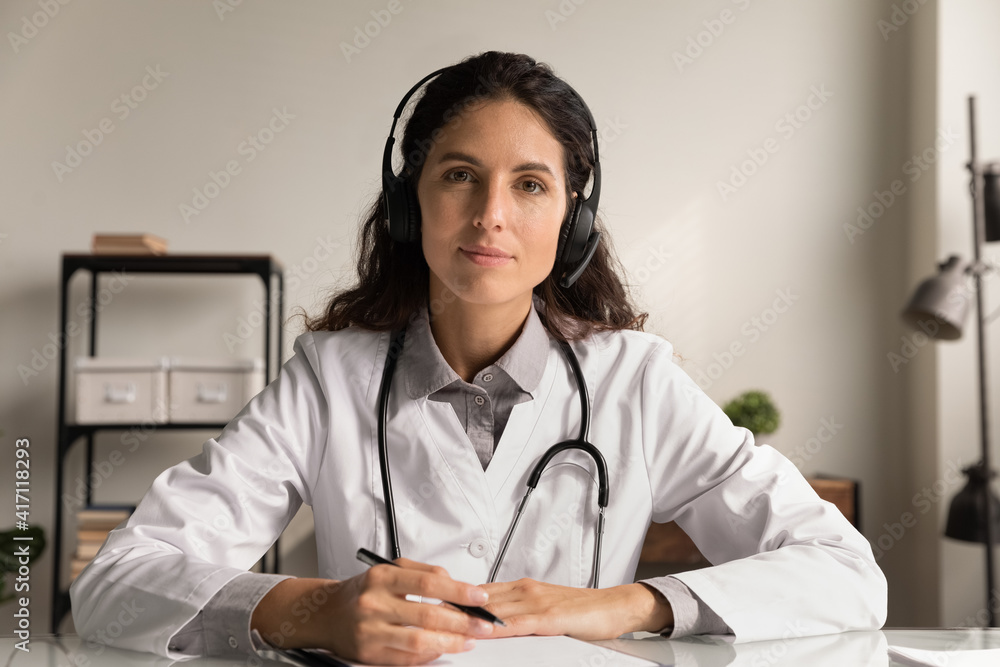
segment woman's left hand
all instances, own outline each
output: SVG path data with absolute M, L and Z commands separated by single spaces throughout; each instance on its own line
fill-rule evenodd
M 521 579 L 516 581 L 488 583 L 481 586 L 489 595 L 489 604 L 484 607 L 506 622 L 506 627 L 496 626 L 491 637 L 500 637 L 526 635 L 566 635 L 583 640 L 598 640 L 615 638 L 627 632 L 640 631 L 658 632 L 673 624 L 673 612 L 667 600 L 657 591 L 638 583 L 599 589 L 581 589 L 545 583 L 530 579 Z

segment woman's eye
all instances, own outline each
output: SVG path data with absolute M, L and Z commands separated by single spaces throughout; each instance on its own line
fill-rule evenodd
M 448 179 L 455 182 L 465 182 L 471 180 L 471 174 L 467 171 L 461 170 L 457 170 L 452 172 L 448 175 Z
M 536 181 L 525 181 L 522 186 L 525 191 L 532 194 L 541 193 L 544 189 L 543 185 Z

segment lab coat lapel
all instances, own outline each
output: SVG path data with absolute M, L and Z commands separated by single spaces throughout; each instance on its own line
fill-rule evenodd
M 511 484 L 522 484 L 537 455 L 536 450 L 544 451 L 551 428 L 541 428 L 540 417 L 546 412 L 555 376 L 552 347 L 546 359 L 546 367 L 532 400 L 520 403 L 514 406 L 500 441 L 485 472 L 485 477 L 493 500 L 509 497 L 509 493 L 503 493 L 505 488 Z M 505 514 L 500 523 L 510 520 L 509 513 L 513 511 L 512 507 L 501 507 L 500 511 Z M 549 409 L 551 420 L 558 420 L 559 411 Z
M 489 492 L 485 474 L 472 444 L 449 403 L 421 399 L 417 401 L 423 417 L 424 424 L 441 460 L 441 465 L 453 471 L 455 483 L 470 507 L 475 513 L 488 535 L 495 535 L 498 529 L 493 498 Z
M 515 508 L 510 501 L 512 494 L 508 488 L 512 485 L 523 485 L 528 470 L 553 436 L 547 428 L 539 428 L 556 376 L 551 351 L 546 360 L 546 367 L 536 392 L 537 398 L 515 405 L 496 451 L 485 471 L 450 404 L 423 399 L 415 402 L 423 418 L 423 422 L 441 460 L 441 465 L 453 471 L 456 485 L 495 546 L 506 532 Z M 555 410 L 553 418 L 560 414 Z

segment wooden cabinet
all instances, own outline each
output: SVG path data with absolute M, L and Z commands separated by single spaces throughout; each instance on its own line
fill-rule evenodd
M 640 557 L 640 565 L 663 565 L 673 571 L 703 567 L 709 564 L 688 535 L 674 522 L 663 524 L 652 523 L 645 538 Z M 856 528 L 860 529 L 858 499 L 858 483 L 852 480 L 818 477 L 807 480 L 821 498 L 834 504 Z

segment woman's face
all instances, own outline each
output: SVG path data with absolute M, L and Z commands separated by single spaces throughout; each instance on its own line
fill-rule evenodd
M 563 148 L 536 112 L 516 101 L 493 101 L 470 109 L 441 129 L 438 140 L 432 144 L 416 186 L 422 221 L 422 248 L 430 270 L 430 300 L 452 298 L 449 292 L 463 302 L 484 305 L 515 304 L 520 300 L 530 300 L 531 290 L 545 279 L 554 265 L 560 227 L 565 217 L 567 205 Z

